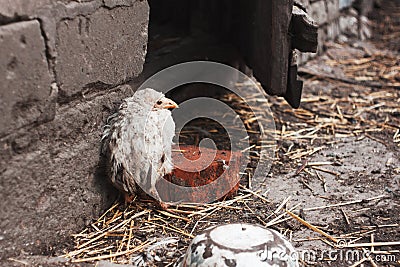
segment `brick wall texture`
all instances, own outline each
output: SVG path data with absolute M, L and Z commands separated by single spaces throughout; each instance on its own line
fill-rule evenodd
M 0 266 L 4 266 L 2 260 L 23 254 L 43 254 L 50 255 L 68 245 L 70 233 L 78 231 L 107 208 L 118 197 L 104 176 L 99 155 L 100 136 L 104 122 L 114 102 L 134 93 L 128 85 L 118 86 L 142 73 L 147 48 L 149 9 L 147 1 L 141 0 L 82 0 L 78 1 L 64 0 L 0 0 L 0 199 Z
M 56 103 L 53 98 L 69 98 L 80 93 L 85 89 L 96 83 L 111 87 L 137 76 L 141 72 L 146 52 L 148 16 L 148 4 L 144 1 L 122 0 L 86 1 L 14 0 L 0 0 L 0 70 L 0 77 L 3 81 L 0 86 L 1 105 L 0 136 L 4 136 L 24 126 L 37 122 L 54 119 L 54 111 Z

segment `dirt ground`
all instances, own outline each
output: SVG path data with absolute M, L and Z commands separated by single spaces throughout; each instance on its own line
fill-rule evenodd
M 193 236 L 212 225 L 223 223 L 242 222 L 258 223 L 278 230 L 290 239 L 300 253 L 302 266 L 380 266 L 400 266 L 400 67 L 400 5 L 393 1 L 372 13 L 372 24 L 376 34 L 371 41 L 357 41 L 351 40 L 347 43 L 328 43 L 326 54 L 299 68 L 304 82 L 303 101 L 300 109 L 291 109 L 282 98 L 268 97 L 269 103 L 263 103 L 273 111 L 276 127 L 276 146 L 271 161 L 272 165 L 265 178 L 265 191 L 255 192 L 248 188 L 252 171 L 260 161 L 254 155 L 237 196 L 231 199 L 211 204 L 178 206 L 166 211 L 159 211 L 151 202 L 137 201 L 126 207 L 118 202 L 99 218 L 94 218 L 87 228 L 71 237 L 75 246 L 57 253 L 76 262 L 93 262 L 104 260 L 122 264 L 145 262 L 150 266 L 170 266 L 182 255 Z M 214 132 L 219 126 L 198 122 L 192 126 L 203 128 L 185 140 L 186 144 L 196 143 L 207 132 L 222 145 L 224 136 Z M 241 107 L 239 99 L 224 97 L 224 101 L 236 108 Z M 260 143 L 256 134 L 251 136 L 251 143 L 259 147 Z M 291 218 L 285 210 L 290 210 L 304 220 Z M 246 120 L 256 115 L 243 112 L 242 117 Z M 250 128 L 255 131 L 260 130 L 250 122 Z M 317 227 L 320 232 L 311 229 L 310 225 Z

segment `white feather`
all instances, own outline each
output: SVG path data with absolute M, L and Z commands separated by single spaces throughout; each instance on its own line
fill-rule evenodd
M 110 125 L 105 127 L 103 133 L 103 137 L 110 164 L 110 178 L 117 188 L 131 194 L 135 193 L 135 184 L 139 183 L 141 187 L 145 187 L 153 196 L 158 197 L 158 193 L 155 186 L 157 181 L 160 177 L 171 172 L 173 167 L 172 163 L 171 154 L 172 140 L 175 133 L 175 125 L 170 111 L 166 109 L 155 109 L 154 104 L 160 99 L 165 96 L 161 93 L 149 88 L 137 92 L 134 96 L 125 99 L 120 106 L 118 113 L 111 116 L 109 121 Z

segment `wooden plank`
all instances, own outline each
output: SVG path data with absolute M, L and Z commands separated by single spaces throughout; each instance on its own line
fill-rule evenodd
M 292 48 L 295 48 L 302 52 L 316 52 L 318 45 L 318 24 L 303 10 L 299 6 L 294 6 L 293 8 L 291 25 L 290 26 L 290 30 L 292 37 Z
M 263 3 L 268 2 L 272 2 L 272 28 L 271 37 L 272 47 L 271 51 L 272 55 L 271 68 L 271 84 L 270 86 L 273 93 L 279 95 L 283 95 L 286 93 L 286 89 L 288 77 L 288 73 L 291 49 L 291 45 L 289 33 L 289 28 L 292 14 L 293 0 L 276 0 L 272 1 L 262 1 Z
M 293 3 L 293 0 L 273 0 L 269 1 L 261 0 L 254 0 L 249 3 L 249 1 L 242 0 L 238 1 L 239 9 L 238 17 L 239 15 L 238 35 L 237 44 L 247 63 L 253 70 L 253 74 L 260 82 L 268 94 L 275 95 L 284 95 L 286 91 L 290 48 L 289 28 Z

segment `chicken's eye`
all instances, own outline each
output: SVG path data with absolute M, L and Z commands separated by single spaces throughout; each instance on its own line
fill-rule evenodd
M 161 99 L 160 101 L 159 99 L 156 103 L 157 105 L 161 105 L 162 103 Z

